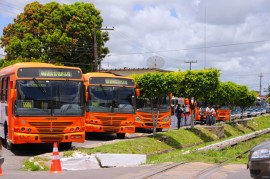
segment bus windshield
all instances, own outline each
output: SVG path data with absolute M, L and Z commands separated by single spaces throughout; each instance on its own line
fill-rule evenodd
M 109 86 L 105 86 L 99 85 L 101 86 L 92 86 L 88 87 L 89 99 L 87 103 L 87 111 L 92 112 L 100 112 L 121 113 L 135 113 L 134 104 L 133 106 L 132 99 L 135 95 L 135 91 L 133 88 L 121 87 Z
M 84 112 L 83 97 L 83 83 L 79 81 L 73 81 L 65 80 L 67 81 L 47 80 L 38 80 L 34 78 L 31 80 L 18 80 L 16 84 L 17 92 L 17 99 L 15 103 L 14 108 L 15 115 L 20 116 L 83 116 Z
M 140 97 L 137 100 L 137 111 L 140 112 L 151 112 L 151 104 L 149 99 L 148 98 L 144 98 Z M 161 98 L 160 106 L 160 110 L 158 111 L 162 112 L 166 112 L 170 111 L 170 101 L 168 96 L 165 96 Z M 157 107 L 158 103 L 158 100 L 159 102 L 158 98 L 155 98 L 153 101 L 153 110 L 156 111 L 157 111 L 158 105 Z

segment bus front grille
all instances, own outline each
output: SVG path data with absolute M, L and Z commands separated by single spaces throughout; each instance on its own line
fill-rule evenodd
M 113 126 L 117 126 L 122 125 L 120 124 L 124 121 L 127 121 L 128 118 L 126 117 L 116 117 L 112 116 L 114 117 L 108 116 L 96 116 L 96 118 L 100 120 L 102 124 L 102 125 Z
M 119 131 L 120 129 L 120 127 L 110 126 L 104 126 L 103 128 L 104 132 L 114 132 L 114 133 Z
M 41 128 L 37 127 L 38 132 L 43 133 L 60 133 L 64 132 L 65 128 L 66 127 L 59 127 L 55 128 L 57 127 L 49 128 Z
M 40 135 L 40 140 L 43 142 L 47 142 L 62 141 L 64 139 L 64 135 Z
M 28 123 L 32 126 L 70 126 L 74 123 L 72 122 L 30 122 Z

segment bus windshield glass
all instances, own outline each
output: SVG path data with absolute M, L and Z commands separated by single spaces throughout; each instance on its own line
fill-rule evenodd
M 88 91 L 89 95 L 89 99 L 87 103 L 87 111 L 92 112 L 101 112 L 120 113 L 135 113 L 134 104 L 133 106 L 132 99 L 135 94 L 135 90 L 132 88 L 123 87 L 109 86 L 105 86 L 99 85 L 101 86 L 89 86 Z
M 17 94 L 17 99 L 15 103 L 14 108 L 15 115 L 20 116 L 83 116 L 84 112 L 83 97 L 83 86 L 82 82 L 78 81 L 71 81 L 67 80 L 63 81 L 51 80 L 38 80 L 34 78 L 31 80 L 18 80 L 16 84 Z
M 158 110 L 158 103 L 160 104 L 160 108 L 159 111 L 162 112 L 166 112 L 170 111 L 170 101 L 168 96 L 165 96 L 160 99 L 162 100 L 158 100 L 158 98 L 154 98 L 153 101 L 153 110 L 156 111 Z M 148 98 L 144 98 L 140 97 L 137 100 L 137 111 L 140 112 L 151 112 L 151 104 L 149 99 Z

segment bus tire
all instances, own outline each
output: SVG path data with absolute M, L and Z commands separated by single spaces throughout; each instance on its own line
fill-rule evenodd
M 120 139 L 124 139 L 125 137 L 125 133 L 117 133 L 117 138 Z
M 8 135 L 8 127 L 6 122 L 4 126 L 5 138 L 5 145 L 7 150 L 11 150 L 10 151 L 14 149 L 14 144 L 12 144 L 10 140 L 7 138 L 9 138 Z
M 14 150 L 14 144 L 11 143 L 10 140 L 7 139 L 6 142 L 6 149 L 11 151 Z
M 163 130 L 163 128 L 158 128 L 157 127 L 156 132 L 162 132 Z

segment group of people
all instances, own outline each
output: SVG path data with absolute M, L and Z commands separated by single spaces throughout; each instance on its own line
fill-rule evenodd
M 206 125 L 215 125 L 216 123 L 216 119 L 217 113 L 213 105 L 211 108 L 210 105 L 208 105 L 205 110 L 206 114 Z M 199 110 L 200 116 L 201 124 L 203 123 L 204 115 L 204 110 L 202 106 L 201 106 Z
M 183 122 L 187 122 L 186 114 L 190 114 L 190 112 L 188 106 L 184 105 L 180 106 L 182 105 L 178 104 L 175 109 L 175 114 L 177 118 L 177 124 L 178 130 L 181 126 L 182 118 L 186 121 Z
M 204 107 L 202 105 L 199 109 L 200 121 L 202 125 L 204 122 L 204 112 L 205 110 L 206 116 L 206 122 L 205 120 L 206 125 L 215 125 L 216 123 L 216 119 L 217 113 L 214 107 L 209 105 L 204 109 Z M 181 126 L 182 119 L 186 119 L 186 114 L 190 114 L 190 113 L 187 106 L 186 105 L 182 105 L 182 107 L 179 103 L 175 108 L 174 112 L 176 117 L 177 117 L 177 124 L 178 130 Z

